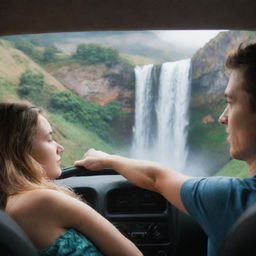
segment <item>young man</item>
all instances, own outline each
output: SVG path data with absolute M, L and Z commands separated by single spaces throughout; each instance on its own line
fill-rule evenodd
M 237 51 L 228 57 L 226 64 L 231 71 L 231 75 L 225 92 L 225 96 L 227 100 L 227 105 L 224 111 L 220 117 L 219 122 L 227 127 L 228 138 L 227 139 L 230 145 L 230 155 L 234 158 L 242 160 L 248 164 L 250 172 L 248 178 L 244 179 L 221 177 L 197 178 L 192 178 L 168 169 L 156 163 L 148 161 L 134 160 L 114 155 L 110 155 L 103 152 L 92 149 L 86 152 L 83 159 L 74 164 L 81 165 L 91 170 L 96 170 L 106 168 L 110 168 L 114 169 L 136 185 L 160 193 L 171 203 L 182 211 L 191 215 L 201 226 L 208 236 L 208 255 L 216 255 L 217 251 L 231 226 L 244 211 L 256 201 L 256 123 L 256 44 L 252 44 L 244 48 L 240 46 Z

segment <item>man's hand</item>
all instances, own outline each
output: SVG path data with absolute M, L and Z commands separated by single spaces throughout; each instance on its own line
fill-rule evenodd
M 110 157 L 110 155 L 104 152 L 95 150 L 96 149 L 90 149 L 84 154 L 83 159 L 82 159 L 78 161 L 75 161 L 74 165 L 77 166 L 82 166 L 90 170 L 95 170 L 93 171 L 100 170 L 105 168 L 109 168 L 109 166 L 107 166 L 107 164 L 105 160 Z

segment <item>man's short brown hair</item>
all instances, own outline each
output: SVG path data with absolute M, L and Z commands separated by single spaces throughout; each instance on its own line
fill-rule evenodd
M 226 66 L 227 68 L 232 70 L 239 69 L 243 69 L 244 79 L 243 89 L 249 94 L 250 100 L 250 109 L 255 112 L 256 112 L 256 43 L 252 44 L 250 44 L 244 47 L 244 44 L 240 44 L 240 45 L 236 51 L 231 53 L 228 57 L 226 61 Z

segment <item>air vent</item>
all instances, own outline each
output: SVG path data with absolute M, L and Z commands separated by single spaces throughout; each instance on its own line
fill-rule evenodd
M 107 209 L 110 214 L 135 214 L 156 213 L 161 213 L 166 211 L 167 206 L 167 202 L 163 197 L 156 193 L 150 191 L 131 187 L 133 188 L 126 188 L 116 189 L 109 192 L 107 196 Z

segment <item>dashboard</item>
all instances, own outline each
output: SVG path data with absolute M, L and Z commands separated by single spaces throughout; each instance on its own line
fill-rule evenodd
M 157 193 L 139 188 L 133 185 L 120 175 L 98 175 L 94 176 L 87 176 L 71 177 L 55 181 L 60 185 L 68 186 L 81 196 L 83 200 L 110 221 L 122 233 L 136 244 L 142 251 L 144 256 L 152 256 L 187 255 L 192 253 L 194 255 L 206 255 L 206 237 L 198 225 L 188 216 L 180 212 L 165 199 Z

